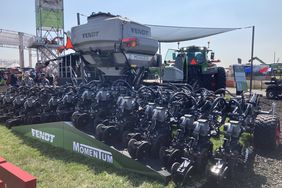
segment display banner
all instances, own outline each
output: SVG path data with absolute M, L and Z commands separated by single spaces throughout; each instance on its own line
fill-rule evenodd
M 39 28 L 39 27 L 52 28 L 62 29 L 64 24 L 64 19 L 63 4 L 63 0 L 36 0 L 36 27 Z
M 236 84 L 236 91 L 239 92 L 247 91 L 248 87 L 247 88 L 246 75 L 245 71 L 244 66 L 240 65 L 233 65 L 234 76 Z
M 54 122 L 52 123 L 45 123 L 41 124 L 25 125 L 12 127 L 13 131 L 25 137 L 30 137 L 38 141 L 58 147 L 79 154 L 83 157 L 85 157 L 107 163 L 111 164 L 118 168 L 123 169 L 158 179 L 165 182 L 169 179 L 170 175 L 169 173 L 165 173 L 160 169 L 154 168 L 146 166 L 149 164 L 143 164 L 135 160 L 130 158 L 128 154 L 124 150 L 120 151 L 97 140 L 92 136 L 85 133 L 77 129 L 73 126 L 71 122 Z

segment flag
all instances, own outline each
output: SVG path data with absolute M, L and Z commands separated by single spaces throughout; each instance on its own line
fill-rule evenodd
M 245 67 L 245 73 L 251 73 L 251 67 Z
M 259 71 L 260 73 L 264 73 L 268 71 L 268 67 L 263 67 L 265 68 L 261 68 Z
M 67 41 L 65 47 L 65 49 L 73 49 L 73 45 L 71 40 L 69 36 L 67 36 Z
M 66 45 L 65 46 L 61 46 L 57 48 L 58 53 L 62 53 L 64 50 L 73 49 L 73 45 L 71 40 L 68 34 L 66 33 L 64 33 L 67 37 Z

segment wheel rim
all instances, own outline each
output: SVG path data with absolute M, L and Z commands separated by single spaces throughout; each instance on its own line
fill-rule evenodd
M 274 96 L 274 95 L 273 91 L 269 91 L 269 92 L 268 94 L 269 98 L 273 98 Z
M 276 145 L 279 146 L 280 142 L 280 126 L 279 125 L 276 127 L 275 136 Z

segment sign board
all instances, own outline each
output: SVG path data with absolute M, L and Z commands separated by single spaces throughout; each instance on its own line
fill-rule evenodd
M 245 71 L 244 66 L 240 65 L 233 65 L 234 76 L 236 84 L 236 91 L 239 92 L 247 91 L 248 87 L 247 89 L 246 75 Z
M 49 9 L 62 10 L 63 8 L 63 0 L 37 0 L 37 3 L 39 3 L 38 6 L 40 6 L 44 9 Z
M 64 24 L 64 19 L 63 4 L 63 0 L 36 0 L 36 27 L 38 28 L 42 27 L 47 28 L 51 28 L 62 29 Z
M 61 148 L 65 150 L 79 154 L 83 157 L 86 157 L 95 160 L 96 162 L 101 161 L 99 162 L 109 163 L 120 169 L 124 169 L 161 180 L 162 181 L 166 182 L 171 174 L 163 173 L 159 172 L 159 171 L 145 165 L 131 158 L 125 154 L 123 150 L 120 151 L 101 142 L 97 140 L 92 136 L 80 131 L 73 126 L 71 122 L 54 122 L 52 123 L 46 123 L 20 126 L 12 127 L 12 130 L 24 136 L 32 138 L 47 144 Z

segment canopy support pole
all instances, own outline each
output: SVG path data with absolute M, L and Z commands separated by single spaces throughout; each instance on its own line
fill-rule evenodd
M 255 30 L 255 26 L 252 26 L 252 39 L 251 54 L 251 68 L 250 83 L 250 94 L 252 94 L 252 84 L 253 86 L 252 82 L 253 84 L 253 60 L 254 56 L 253 58 L 254 54 L 254 40 Z
M 163 62 L 161 62 L 161 64 L 159 68 L 160 76 L 159 74 L 160 78 L 159 76 L 159 82 L 162 83 L 162 70 Z M 160 56 L 161 54 L 161 42 L 158 43 L 159 51 Z M 161 61 L 162 61 L 162 60 L 161 59 Z

